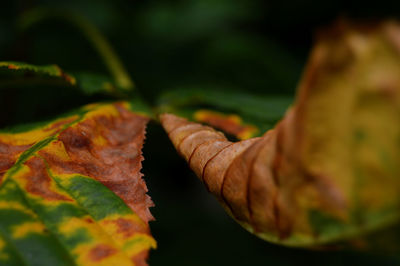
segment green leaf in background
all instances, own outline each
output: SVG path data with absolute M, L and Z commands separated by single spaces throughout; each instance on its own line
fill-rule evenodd
M 48 65 L 38 66 L 21 62 L 0 62 L 0 87 L 18 87 L 40 85 L 56 85 L 72 87 L 78 89 L 82 92 L 87 95 L 99 94 L 99 93 L 112 95 L 116 96 L 120 96 L 124 94 L 124 90 L 115 85 L 111 79 L 102 75 L 90 73 L 78 73 L 74 75 L 69 74 L 64 71 L 57 65 Z
M 21 62 L 12 62 L 0 62 L 1 85 L 10 80 L 15 82 L 19 82 L 25 79 L 25 81 L 32 82 L 32 79 L 41 79 L 44 81 L 48 80 L 64 82 L 65 83 L 72 86 L 76 85 L 76 79 L 66 73 L 57 65 L 53 65 L 37 66 Z
M 148 222 L 152 217 L 148 209 L 153 203 L 146 194 L 147 189 L 140 172 L 142 159 L 141 151 L 148 117 L 131 111 L 133 107 L 127 101 L 111 104 L 92 104 L 50 123 L 0 132 L 0 265 L 140 265 L 144 263 L 150 249 L 156 246 L 155 240 L 151 237 Z

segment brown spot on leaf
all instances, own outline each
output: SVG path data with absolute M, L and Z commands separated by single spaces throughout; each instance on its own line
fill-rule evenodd
M 85 148 L 89 150 L 90 149 L 91 141 L 88 136 L 85 135 L 84 131 L 80 131 L 79 129 L 75 130 L 66 130 L 66 132 L 62 133 L 63 137 L 63 141 L 65 146 L 75 149 L 81 149 Z
M 91 218 L 88 217 L 84 219 L 87 223 L 94 223 L 94 220 Z
M 89 258 L 93 261 L 98 262 L 116 253 L 118 251 L 112 247 L 102 244 L 95 246 L 94 248 L 89 251 Z
M 137 233 L 144 233 L 148 234 L 149 233 L 149 229 L 145 224 L 137 223 L 136 223 L 131 220 L 126 219 L 122 218 L 117 218 L 119 219 L 106 221 L 106 223 L 111 223 L 116 225 L 118 229 L 117 228 L 117 233 L 122 235 L 125 237 L 123 238 L 128 238 L 132 236 Z
M 24 175 L 23 178 L 25 178 L 27 183 L 26 190 L 30 193 L 42 197 L 43 199 L 50 200 L 72 201 L 73 200 L 64 195 L 60 194 L 53 190 L 52 186 L 52 181 L 51 177 L 47 174 L 46 166 L 43 160 L 37 157 L 30 158 L 25 164 L 31 169 L 28 175 Z
M 5 143 L 0 141 L 0 175 L 3 176 L 15 163 L 19 155 L 32 146 L 30 145 L 13 145 Z M 1 182 L 2 177 L 0 178 L 0 184 Z
M 4 173 L 3 174 L 10 168 L 14 165 L 15 161 L 15 159 L 10 157 L 6 156 L 0 154 L 0 173 Z

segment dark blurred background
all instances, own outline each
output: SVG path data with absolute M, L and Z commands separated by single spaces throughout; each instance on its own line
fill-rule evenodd
M 148 102 L 154 103 L 161 92 L 179 88 L 214 88 L 244 90 L 253 94 L 282 94 L 293 95 L 313 42 L 313 33 L 322 27 L 330 24 L 339 17 L 373 20 L 385 18 L 400 18 L 400 2 L 390 1 L 377 1 L 373 3 L 357 1 L 316 1 L 214 0 L 187 0 L 129 1 L 125 0 L 69 1 L 39 0 L 21 1 L 0 1 L 0 60 L 23 61 L 34 64 L 57 64 L 69 72 L 89 71 L 108 74 L 102 61 L 84 37 L 74 27 L 60 21 L 47 21 L 23 33 L 17 30 L 17 18 L 27 10 L 37 7 L 50 7 L 80 13 L 94 23 L 110 41 L 135 81 L 140 92 Z M 205 189 L 174 150 L 159 125 L 152 123 L 148 127 L 147 141 L 144 151 L 145 160 L 143 170 L 150 194 L 157 206 L 151 209 L 156 221 L 151 223 L 152 231 L 159 244 L 158 250 L 152 252 L 149 261 L 151 265 L 400 265 L 400 261 L 392 255 L 383 253 L 346 251 L 314 251 L 281 247 L 264 242 L 249 234 L 226 215 L 215 199 L 206 193 Z M 70 108 L 95 100 L 78 95 L 54 94 L 55 87 L 39 92 L 32 88 L 21 92 L 9 91 L 1 94 L 0 103 L 1 114 L 0 121 L 1 126 L 30 122 L 55 115 Z

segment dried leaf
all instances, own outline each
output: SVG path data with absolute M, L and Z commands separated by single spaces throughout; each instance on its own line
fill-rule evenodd
M 212 128 L 191 122 L 171 114 L 162 114 L 160 119 L 173 144 L 204 183 L 209 191 L 214 194 L 231 215 L 249 231 L 266 240 L 292 246 L 305 246 L 325 243 L 348 238 L 396 223 L 400 217 L 400 40 L 400 25 L 392 22 L 387 22 L 377 25 L 356 25 L 342 21 L 323 33 L 313 50 L 303 78 L 298 89 L 298 94 L 294 104 L 273 130 L 268 131 L 261 137 L 233 143 Z
M 142 157 L 141 152 L 148 117 L 131 111 L 132 107 L 126 102 L 111 104 L 91 104 L 68 116 L 60 118 L 45 126 L 32 128 L 23 132 L 0 132 L 0 264 L 15 265 L 144 265 L 150 248 L 154 248 L 156 244 L 150 233 L 148 222 L 152 217 L 148 209 L 153 205 L 140 172 Z

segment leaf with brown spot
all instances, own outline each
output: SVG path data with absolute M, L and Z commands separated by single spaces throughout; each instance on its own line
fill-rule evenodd
M 154 205 L 147 194 L 147 188 L 140 172 L 143 158 L 141 152 L 144 141 L 146 124 L 149 120 L 149 116 L 132 110 L 138 108 L 125 101 L 111 104 L 96 104 L 88 105 L 68 116 L 60 118 L 46 125 L 32 128 L 22 132 L 0 132 L 0 234 L 5 244 L 16 249 L 19 258 L 6 257 L 11 261 L 20 260 L 39 265 L 112 265 L 145 265 L 149 249 L 157 246 L 150 233 L 148 222 L 153 219 L 148 208 Z
M 390 21 L 368 27 L 341 21 L 320 36 L 313 50 L 304 75 L 298 87 L 297 98 L 282 120 L 271 130 L 259 137 L 237 142 L 230 142 L 219 132 L 172 114 L 165 113 L 160 116 L 161 122 L 178 152 L 188 161 L 190 166 L 212 194 L 216 196 L 230 215 L 249 231 L 266 240 L 292 246 L 307 246 L 327 243 L 352 237 L 398 223 L 400 218 L 400 104 L 400 46 L 399 41 L 400 25 Z M 223 97 L 214 100 L 225 102 Z
M 229 134 L 232 135 L 241 140 L 247 139 L 257 135 L 259 130 L 256 126 L 249 124 L 244 123 L 242 119 L 237 115 L 226 115 L 222 113 L 213 111 L 205 110 L 199 110 L 194 113 L 194 117 L 195 121 L 208 124 Z

